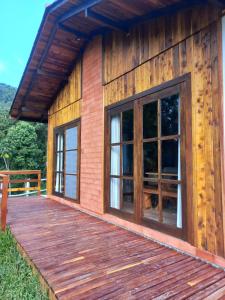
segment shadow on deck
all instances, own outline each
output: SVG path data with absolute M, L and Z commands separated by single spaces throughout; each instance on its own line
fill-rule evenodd
M 24 251 L 49 286 L 53 298 L 60 299 L 190 299 L 225 299 L 225 271 L 215 268 L 201 261 L 167 248 L 154 242 L 82 212 L 58 203 L 52 200 L 38 197 L 26 198 L 9 199 L 9 213 L 8 220 L 11 230 L 20 246 L 20 250 Z

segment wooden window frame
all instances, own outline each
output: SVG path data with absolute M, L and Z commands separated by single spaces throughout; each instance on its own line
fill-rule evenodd
M 118 109 L 116 108 L 113 109 L 113 113 L 110 113 L 110 116 L 120 114 L 120 142 L 118 143 L 111 143 L 111 141 L 110 142 L 110 150 L 112 146 L 120 146 L 120 175 L 113 175 L 109 174 L 109 180 L 112 178 L 116 178 L 120 179 L 120 203 L 122 200 L 123 194 L 123 190 L 122 186 L 123 180 L 132 180 L 134 186 L 134 167 L 133 170 L 133 176 L 127 176 L 123 175 L 122 168 L 123 145 L 133 145 L 133 160 L 134 158 L 134 132 L 133 135 L 133 140 L 129 141 L 123 141 L 122 132 L 122 113 L 129 110 L 133 109 L 134 111 L 133 103 L 126 103 L 122 108 L 122 110 L 120 106 Z M 116 210 L 118 209 L 112 208 L 108 208 L 111 212 L 116 214 L 116 213 L 120 214 L 121 212 L 121 215 L 126 217 L 126 219 L 130 220 L 134 220 L 135 210 L 136 205 L 134 200 L 134 213 L 130 213 L 123 211 L 124 212 Z M 111 151 L 109 151 L 109 159 L 111 162 Z M 111 140 L 111 132 L 109 132 L 109 139 Z M 110 117 L 108 117 L 109 122 L 108 126 L 110 126 Z
M 81 142 L 81 125 L 80 118 L 73 121 L 59 126 L 54 128 L 54 140 L 53 161 L 53 176 L 52 187 L 53 195 L 60 197 L 61 197 L 72 202 L 80 203 L 80 156 L 81 150 L 80 152 Z M 71 175 L 65 172 L 66 167 L 65 169 L 66 164 L 65 159 L 66 155 L 64 154 L 69 151 L 72 151 L 72 149 L 68 150 L 66 150 L 66 142 L 65 133 L 67 129 L 73 128 L 77 126 L 77 131 L 78 135 L 77 138 L 77 142 L 78 144 L 76 149 L 78 157 L 77 158 L 77 173 L 75 174 L 71 174 L 72 175 L 77 176 L 77 199 L 73 199 L 65 196 L 65 175 Z M 63 193 L 56 192 L 55 189 L 55 183 L 57 170 L 56 172 L 57 155 L 57 141 L 56 136 L 60 131 L 63 135 L 63 151 L 59 151 L 64 153 L 63 154 L 63 173 L 63 178 L 64 188 Z
M 113 104 L 105 108 L 105 211 L 128 220 L 174 236 L 184 240 L 186 240 L 193 244 L 193 210 L 192 197 L 193 193 L 192 176 L 192 126 L 191 122 L 192 118 L 191 109 L 191 76 L 190 73 L 180 77 L 128 98 L 116 104 Z M 180 157 L 181 155 L 181 173 L 182 195 L 182 229 L 174 228 L 169 227 L 167 224 L 162 224 L 157 222 L 144 220 L 142 216 L 143 203 L 142 199 L 143 195 L 143 175 L 142 168 L 138 167 L 143 164 L 142 141 L 142 135 L 139 133 L 142 132 L 142 109 L 143 105 L 157 99 L 169 96 L 178 92 L 181 100 L 180 108 L 183 122 L 180 123 L 181 129 L 180 138 L 182 139 Z M 111 112 L 125 110 L 131 106 L 133 106 L 134 110 L 134 168 L 134 216 L 129 216 L 124 212 L 110 208 L 110 130 L 111 126 L 110 121 Z M 187 222 L 187 216 L 188 218 L 188 225 Z

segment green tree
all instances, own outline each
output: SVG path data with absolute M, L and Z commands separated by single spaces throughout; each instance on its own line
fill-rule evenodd
M 47 127 L 45 124 L 35 123 L 30 123 L 12 120 L 9 115 L 9 110 L 16 92 L 15 88 L 5 84 L 0 83 L 0 170 L 11 168 L 12 170 L 31 169 L 42 169 L 42 176 L 45 177 L 46 173 L 46 151 L 47 131 Z
M 0 109 L 0 142 L 6 137 L 8 130 L 13 124 L 14 122 L 13 120 L 9 118 L 9 114 L 7 109 Z
M 9 165 L 10 169 L 17 170 L 28 169 L 32 170 L 33 169 L 40 169 L 38 168 L 44 169 L 42 156 L 43 154 L 42 150 L 39 149 L 37 141 L 38 137 L 36 132 L 35 127 L 28 123 L 24 122 L 17 122 L 14 126 L 10 127 L 8 131 L 6 136 L 2 142 L 1 145 L 2 150 L 9 156 Z

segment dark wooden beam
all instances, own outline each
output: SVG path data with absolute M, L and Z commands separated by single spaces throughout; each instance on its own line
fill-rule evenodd
M 69 0 L 63 0 L 59 1 L 56 1 L 48 6 L 47 6 L 46 10 L 50 10 L 51 13 L 55 12 L 56 10 L 61 8 L 61 6 L 69 2 L 67 1 Z
M 25 94 L 22 99 L 21 103 L 21 107 L 23 106 L 26 101 L 26 99 L 28 96 L 34 84 L 36 75 L 36 72 L 33 72 L 30 83 L 27 89 Z
M 87 39 L 90 37 L 88 35 L 84 33 L 71 28 L 67 26 L 60 23 L 59 22 L 58 27 L 59 29 L 65 32 L 70 33 L 74 35 L 79 39 L 81 38 L 86 40 Z
M 18 118 L 20 119 L 16 118 L 16 121 L 20 120 L 28 122 L 33 122 L 44 123 L 48 123 L 48 118 L 45 119 L 43 116 L 44 115 L 40 115 L 39 119 L 38 117 L 36 118 L 30 118 L 30 117 L 28 118 L 22 115 Z
M 62 74 L 57 74 L 52 72 L 41 70 L 43 69 L 37 69 L 36 73 L 39 75 L 45 76 L 46 77 L 50 77 L 55 79 L 64 80 L 66 81 L 67 80 L 67 76 Z
M 59 19 L 59 23 L 62 23 L 74 16 L 81 13 L 82 12 L 86 11 L 85 10 L 103 2 L 103 0 L 87 0 L 83 2 L 83 4 L 77 6 L 71 9 L 66 13 L 62 15 Z
M 126 32 L 128 31 L 128 27 L 123 24 L 119 23 L 121 22 L 116 22 L 100 14 L 95 12 L 90 9 L 86 8 L 88 9 L 85 9 L 85 17 L 90 19 L 97 23 L 110 28 L 114 30 L 124 31 Z
M 48 113 L 47 113 L 43 110 L 35 108 L 31 108 L 24 106 L 21 108 L 21 113 L 28 112 L 36 113 L 40 113 L 44 115 L 48 116 Z
M 46 46 L 45 47 L 44 51 L 39 62 L 38 67 L 39 68 L 41 68 L 44 61 L 48 53 L 50 48 L 55 35 L 57 30 L 57 26 L 54 26 L 52 31 L 51 32 L 51 33 Z
M 133 19 L 127 23 L 127 26 L 133 26 L 134 24 L 143 22 L 160 17 L 177 13 L 180 10 L 185 9 L 202 4 L 206 4 L 206 0 L 184 0 L 177 3 L 158 9 L 156 9 L 142 16 L 137 17 Z

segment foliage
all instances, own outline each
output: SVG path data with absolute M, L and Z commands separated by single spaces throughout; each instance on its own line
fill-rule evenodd
M 12 102 L 13 98 L 15 94 L 15 89 L 9 86 L 0 83 L 0 170 L 8 168 L 13 170 L 30 169 L 42 169 L 42 176 L 45 176 L 46 170 L 46 150 L 47 130 L 47 126 L 43 124 L 35 123 L 31 123 L 19 121 L 12 120 L 9 116 L 9 108 Z
M 48 296 L 42 291 L 37 277 L 33 274 L 31 269 L 19 253 L 16 248 L 16 244 L 10 232 L 8 231 L 3 234 L 0 230 L 0 295 L 0 299 L 9 300 L 47 300 Z
M 37 135 L 35 129 L 35 127 L 28 123 L 24 122 L 19 122 L 9 128 L 6 136 L 1 144 L 2 148 L 2 152 L 7 153 L 9 158 L 9 165 L 10 169 L 17 170 L 24 170 L 26 169 L 30 170 L 37 169 L 41 166 L 37 163 L 41 161 L 42 151 L 38 147 L 37 139 Z

